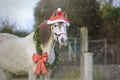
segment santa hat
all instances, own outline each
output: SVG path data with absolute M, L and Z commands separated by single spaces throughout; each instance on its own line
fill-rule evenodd
M 62 22 L 66 23 L 67 26 L 71 26 L 70 25 L 69 21 L 67 17 L 67 13 L 66 12 L 62 12 L 61 8 L 58 8 L 49 19 L 47 22 L 47 24 L 52 24 L 58 22 Z

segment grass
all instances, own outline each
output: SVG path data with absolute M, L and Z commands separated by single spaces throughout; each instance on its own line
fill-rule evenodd
M 59 73 L 55 72 L 55 74 L 53 74 L 51 79 L 49 80 L 80 80 L 80 73 L 77 68 L 72 69 L 70 68 L 65 69 L 67 68 L 63 69 L 61 72 L 60 70 Z M 15 78 L 11 80 L 28 80 L 27 76 L 20 76 L 18 77 L 13 77 Z M 61 68 L 59 69 L 61 70 Z M 38 80 L 40 80 L 39 78 Z
M 64 79 L 49 79 L 52 80 L 81 80 L 79 78 L 77 79 L 72 79 L 66 78 Z M 12 79 L 15 80 L 29 80 L 26 78 L 20 78 L 18 79 Z

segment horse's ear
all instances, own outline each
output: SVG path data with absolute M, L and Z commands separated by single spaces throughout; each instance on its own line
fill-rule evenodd
M 58 14 L 56 11 L 54 11 L 52 16 L 55 18 L 59 15 Z
M 63 18 L 67 18 L 67 13 L 68 12 L 64 11 L 62 16 Z

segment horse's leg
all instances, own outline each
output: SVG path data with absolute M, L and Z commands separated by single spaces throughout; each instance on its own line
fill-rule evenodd
M 43 76 L 40 76 L 40 80 L 50 80 L 51 75 L 52 71 L 53 70 L 49 70 L 48 73 Z M 37 80 L 37 75 L 34 74 L 33 71 L 29 71 L 29 80 Z
M 48 73 L 44 75 L 44 79 L 42 80 L 50 80 L 52 72 L 52 70 L 48 70 Z
M 5 75 L 4 70 L 0 69 L 0 80 L 7 80 Z
M 30 78 L 27 80 L 37 80 L 37 75 L 35 75 L 33 71 L 29 71 L 28 77 Z
M 6 80 L 12 80 L 12 76 L 11 72 L 4 70 L 6 76 Z
M 40 80 L 45 80 L 44 77 L 44 75 L 40 75 Z

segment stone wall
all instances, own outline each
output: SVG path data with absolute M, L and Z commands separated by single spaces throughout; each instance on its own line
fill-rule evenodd
M 94 76 L 98 77 L 101 77 L 102 80 L 120 80 L 120 65 L 95 65 L 94 68 L 93 73 L 94 71 Z M 96 77 L 94 77 L 94 78 L 95 78 Z
M 93 70 L 93 80 L 120 80 L 120 65 L 94 65 Z M 64 78 L 71 78 L 69 79 L 74 78 L 72 79 L 78 78 L 76 79 L 80 78 L 80 67 L 78 66 L 57 66 L 59 67 L 55 69 L 53 73 L 52 78 L 59 78 L 57 79 Z

